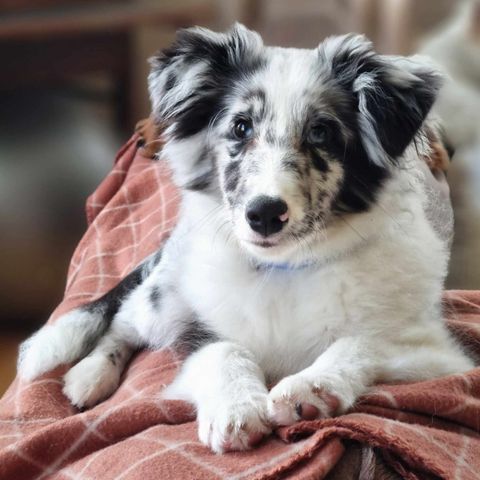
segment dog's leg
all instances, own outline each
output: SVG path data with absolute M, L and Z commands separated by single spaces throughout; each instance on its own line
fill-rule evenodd
M 109 329 L 103 336 L 91 353 L 74 366 L 64 377 L 64 392 L 73 404 L 80 408 L 90 407 L 110 396 L 118 387 L 121 375 L 134 350 L 140 347 L 147 346 L 154 348 L 161 348 L 175 343 L 189 326 L 187 320 L 192 314 L 175 292 L 165 284 L 161 266 L 126 298 L 115 316 Z
M 160 250 L 148 258 L 102 297 L 88 304 L 63 315 L 53 324 L 45 325 L 21 345 L 18 362 L 18 373 L 25 380 L 31 380 L 61 364 L 71 363 L 88 354 L 107 330 L 123 302 L 147 279 L 161 260 L 162 251 Z
M 277 425 L 290 425 L 302 419 L 311 419 L 330 416 L 348 409 L 355 401 L 376 379 L 382 355 L 373 344 L 372 340 L 358 337 L 345 337 L 336 341 L 310 366 L 296 374 L 288 376 L 279 382 L 270 392 L 268 405 L 269 415 L 273 423 Z
M 91 310 L 82 307 L 69 312 L 62 316 L 52 325 L 45 325 L 33 335 L 20 345 L 17 367 L 18 373 L 23 380 L 30 381 L 62 364 L 73 362 L 87 353 L 108 327 L 108 321 L 104 316 L 103 311 L 95 309 Z
M 431 324 L 428 328 L 418 329 L 416 338 L 409 342 L 391 342 L 362 337 L 345 337 L 336 341 L 309 367 L 280 381 L 270 392 L 268 406 L 270 418 L 275 425 L 289 425 L 303 419 L 308 420 L 327 417 L 344 412 L 353 405 L 357 398 L 376 382 L 407 381 L 418 381 L 465 371 L 473 367 L 473 363 L 454 342 L 449 339 L 444 330 Z
M 431 345 L 405 347 L 396 351 L 395 354 L 389 356 L 382 366 L 382 380 L 385 379 L 390 382 L 403 381 L 418 381 L 427 380 L 438 377 L 461 373 L 472 369 L 475 365 L 472 359 L 468 357 L 452 339 L 448 338 L 441 342 L 437 342 Z
M 244 348 L 230 342 L 216 342 L 203 347 L 187 359 L 180 373 L 174 381 L 163 393 L 164 399 L 182 399 L 193 403 L 197 408 L 198 431 L 201 442 L 208 446 L 215 452 L 220 453 L 233 450 L 245 450 L 252 447 L 271 431 L 267 417 L 267 390 L 263 373 L 249 352 Z
M 138 312 L 142 312 L 145 322 L 147 316 L 151 318 L 154 316 L 154 310 L 147 305 L 144 292 L 145 288 L 145 282 L 132 291 L 129 297 L 121 304 L 108 329 L 90 353 L 83 358 L 64 375 L 64 394 L 68 397 L 72 404 L 80 408 L 87 408 L 92 406 L 111 395 L 117 388 L 124 368 L 134 350 L 144 344 L 135 326 L 135 321 L 138 317 L 132 309 L 132 305 L 137 301 Z
M 72 404 L 79 408 L 89 408 L 110 396 L 118 387 L 122 373 L 135 348 L 130 341 L 126 341 L 124 335 L 120 335 L 113 328 L 103 336 L 98 344 L 91 353 L 69 370 L 64 377 L 64 393 L 70 400 Z M 136 334 L 132 330 L 132 335 Z

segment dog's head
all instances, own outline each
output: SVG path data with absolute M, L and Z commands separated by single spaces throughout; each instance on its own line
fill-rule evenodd
M 360 213 L 369 209 L 385 181 L 420 128 L 433 103 L 440 84 L 440 76 L 428 66 L 414 59 L 380 56 L 373 51 L 371 43 L 362 36 L 352 35 L 328 38 L 315 49 L 306 50 L 265 47 L 259 35 L 237 24 L 228 33 L 220 34 L 198 28 L 181 31 L 173 45 L 153 59 L 149 82 L 154 114 L 159 122 L 167 124 L 165 153 L 171 164 L 176 182 L 182 188 L 216 196 L 231 220 L 234 232 L 243 247 L 261 259 L 278 258 L 314 238 L 321 238 L 328 226 L 347 213 Z

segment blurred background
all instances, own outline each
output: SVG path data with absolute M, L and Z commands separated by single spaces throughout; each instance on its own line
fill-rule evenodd
M 480 3 L 472 0 L 169 0 L 0 0 L 0 391 L 0 395 L 13 377 L 18 343 L 46 320 L 62 296 L 69 259 L 85 228 L 84 202 L 110 168 L 116 151 L 131 135 L 135 122 L 149 114 L 146 78 L 148 71 L 147 58 L 160 48 L 169 45 L 177 28 L 197 24 L 222 30 L 237 20 L 259 31 L 267 44 L 312 48 L 328 35 L 355 31 L 367 33 L 382 53 L 408 54 L 421 51 L 434 57 L 450 75 L 451 79 L 443 91 L 437 109 L 445 119 L 448 141 L 457 151 L 449 176 L 456 215 L 456 232 L 448 288 L 480 288 L 480 26 Z

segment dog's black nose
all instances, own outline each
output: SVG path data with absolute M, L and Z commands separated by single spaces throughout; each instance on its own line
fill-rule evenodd
M 247 206 L 246 211 L 246 218 L 251 228 L 255 231 L 266 237 L 275 233 L 279 232 L 288 221 L 288 207 L 285 201 L 279 198 L 264 196 L 255 197 Z

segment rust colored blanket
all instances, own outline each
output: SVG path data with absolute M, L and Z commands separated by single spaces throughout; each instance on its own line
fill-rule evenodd
M 61 375 L 66 367 L 59 368 L 30 384 L 15 380 L 0 402 L 0 478 L 10 480 L 35 479 L 183 479 L 324 478 L 341 457 L 350 440 L 370 445 L 385 464 L 405 478 L 480 479 L 480 368 L 464 374 L 421 383 L 378 387 L 369 395 L 363 398 L 354 411 L 338 418 L 321 421 L 305 422 L 278 431 L 252 452 L 215 455 L 198 442 L 193 412 L 188 405 L 178 402 L 161 402 L 157 393 L 173 378 L 180 362 L 172 351 L 140 352 L 129 365 L 119 389 L 111 398 L 92 409 L 82 412 L 76 411 L 62 395 Z M 90 226 L 72 258 L 64 300 L 51 319 L 100 295 L 112 287 L 148 254 L 157 249 L 174 224 L 178 200 L 165 166 L 144 157 L 137 151 L 135 135 L 118 155 L 114 169 L 89 199 L 87 213 Z M 474 351 L 480 352 L 480 292 L 448 292 L 445 297 L 451 328 Z

